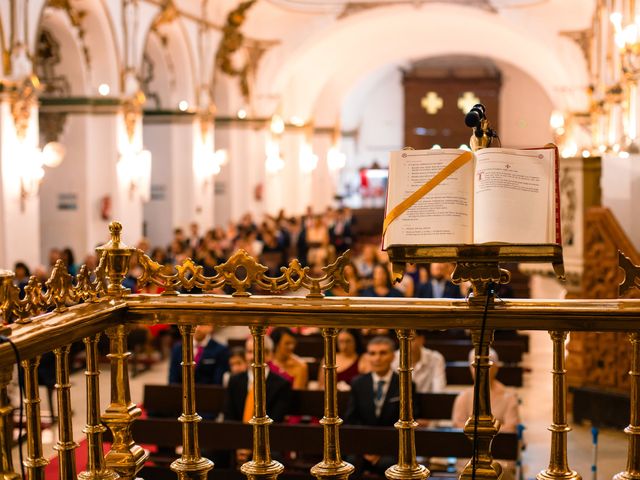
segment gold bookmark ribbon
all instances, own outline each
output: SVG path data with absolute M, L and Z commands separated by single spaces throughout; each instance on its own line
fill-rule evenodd
M 473 154 L 470 152 L 464 152 L 441 170 L 433 177 L 412 194 L 389 211 L 384 220 L 383 227 L 383 239 L 390 224 L 432 190 L 453 173 L 473 159 Z

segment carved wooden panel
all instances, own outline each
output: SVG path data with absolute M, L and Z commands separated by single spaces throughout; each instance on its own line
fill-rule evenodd
M 636 264 L 640 264 L 640 256 L 609 209 L 601 207 L 592 207 L 586 212 L 585 225 L 583 289 L 582 298 L 607 299 L 617 298 L 621 274 L 618 267 L 618 250 L 623 251 Z M 570 385 L 581 386 L 589 385 L 618 390 L 627 390 L 629 385 L 629 371 L 631 347 L 626 333 L 572 332 L 570 336 L 567 361 L 568 379 Z M 640 292 L 633 290 L 626 296 L 640 299 Z

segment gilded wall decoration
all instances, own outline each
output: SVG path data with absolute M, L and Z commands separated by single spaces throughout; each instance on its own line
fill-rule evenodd
M 216 56 L 216 66 L 224 73 L 234 77 L 238 77 L 242 94 L 247 100 L 250 96 L 250 84 L 251 65 L 248 60 L 236 67 L 233 56 L 245 46 L 245 37 L 241 30 L 242 26 L 246 20 L 247 14 L 250 8 L 255 4 L 257 0 L 245 0 L 229 13 L 225 24 L 222 29 L 223 35 Z
M 48 0 L 47 6 L 49 7 L 63 10 L 66 14 L 71 24 L 76 31 L 87 68 L 91 71 L 91 58 L 89 49 L 85 41 L 86 31 L 83 24 L 83 21 L 86 16 L 87 12 L 76 7 L 73 0 Z
M 54 35 L 48 29 L 42 29 L 38 38 L 38 43 L 36 49 L 36 56 L 34 68 L 36 73 L 42 84 L 43 94 L 48 96 L 63 97 L 67 97 L 71 96 L 71 86 L 69 80 L 65 75 L 59 74 L 56 71 L 62 60 L 60 52 L 60 46 Z

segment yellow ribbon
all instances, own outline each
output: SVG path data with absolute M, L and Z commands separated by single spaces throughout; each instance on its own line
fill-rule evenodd
M 383 238 L 390 224 L 448 177 L 471 160 L 474 158 L 472 152 L 464 152 L 446 166 L 433 177 L 412 194 L 389 211 L 384 220 L 383 227 Z

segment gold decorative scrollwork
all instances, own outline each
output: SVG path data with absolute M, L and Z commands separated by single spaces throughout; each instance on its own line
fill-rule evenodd
M 18 84 L 11 95 L 11 114 L 13 118 L 15 126 L 17 138 L 22 141 L 25 137 L 28 129 L 32 109 L 37 102 L 37 94 L 41 87 L 39 80 L 36 75 L 31 75 Z
M 206 276 L 202 267 L 189 258 L 173 268 L 162 265 L 154 261 L 141 251 L 137 250 L 139 263 L 143 272 L 137 280 L 140 287 L 151 283 L 164 289 L 163 295 L 176 295 L 181 288 L 188 291 L 197 288 L 207 292 L 227 286 L 233 288 L 233 296 L 240 297 L 249 296 L 251 288 L 255 287 L 267 293 L 277 294 L 304 288 L 309 289 L 308 298 L 322 298 L 324 292 L 336 286 L 341 286 L 347 291 L 349 283 L 344 279 L 343 270 L 349 260 L 349 252 L 346 252 L 334 262 L 322 268 L 323 277 L 311 277 L 309 267 L 303 267 L 297 259 L 292 260 L 289 265 L 280 269 L 282 275 L 273 277 L 267 275 L 268 268 L 257 261 L 244 250 L 236 251 L 225 263 L 215 266 L 216 275 Z
M 13 284 L 13 272 L 0 271 L 0 313 L 6 323 L 14 320 L 18 323 L 27 323 L 31 317 L 45 312 L 52 309 L 58 312 L 64 312 L 69 306 L 84 302 L 94 302 L 105 296 L 107 287 L 105 257 L 102 256 L 96 269 L 91 274 L 85 265 L 83 265 L 74 281 L 62 260 L 57 261 L 48 280 L 41 282 L 35 276 L 31 276 L 24 288 L 24 297 L 20 298 L 20 288 Z
M 622 297 L 625 293 L 633 288 L 640 289 L 640 266 L 636 265 L 625 254 L 618 250 L 619 267 L 623 270 L 625 275 L 624 279 L 619 286 L 619 296 Z

